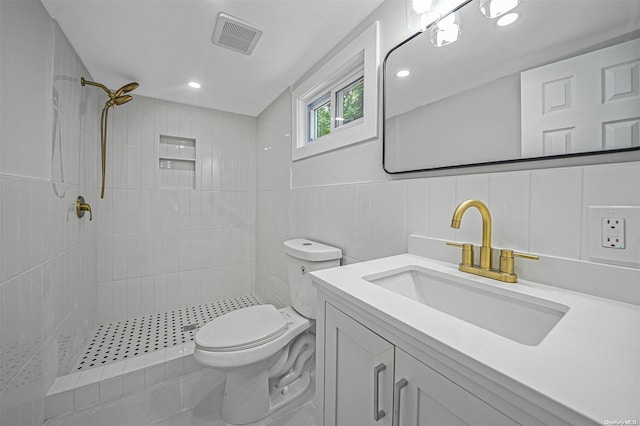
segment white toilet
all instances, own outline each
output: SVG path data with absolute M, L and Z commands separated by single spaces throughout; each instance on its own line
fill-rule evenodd
M 316 315 L 316 295 L 308 272 L 339 266 L 342 253 L 340 249 L 304 239 L 292 239 L 284 243 L 288 267 L 288 278 L 291 291 L 292 307 L 277 309 L 272 305 L 259 305 L 240 309 L 218 317 L 201 328 L 196 335 L 194 357 L 204 365 L 227 372 L 226 384 L 221 416 L 227 422 L 233 424 L 246 424 L 264 418 L 272 412 L 295 399 L 305 391 L 310 382 L 309 369 L 315 349 L 315 336 L 312 329 Z

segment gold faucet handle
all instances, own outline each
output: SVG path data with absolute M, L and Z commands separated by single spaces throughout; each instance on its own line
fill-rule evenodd
M 467 243 L 446 242 L 446 244 L 450 246 L 458 247 L 462 248 L 462 252 L 461 265 L 469 266 L 474 264 L 474 248 L 473 244 Z
M 514 257 L 517 257 L 530 260 L 539 260 L 539 256 L 525 253 L 517 252 L 507 249 L 502 249 L 500 252 L 500 272 L 510 274 L 514 274 Z
M 517 257 L 530 260 L 539 260 L 539 256 L 525 253 L 517 252 L 513 252 L 513 256 L 516 257 Z

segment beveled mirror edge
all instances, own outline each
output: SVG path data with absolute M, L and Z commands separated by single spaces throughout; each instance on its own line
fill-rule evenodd
M 582 152 L 549 156 L 512 159 L 477 163 L 471 163 L 422 169 L 391 171 L 387 170 L 386 159 L 386 96 L 387 88 L 386 77 L 387 71 L 386 67 L 389 56 L 404 45 L 428 30 L 440 20 L 437 20 L 427 26 L 424 31 L 419 31 L 398 43 L 390 49 L 384 57 L 382 69 L 382 168 L 393 179 L 452 176 L 485 173 L 492 173 L 583 166 L 620 163 L 640 161 L 640 147 L 636 147 L 613 150 Z M 460 9 L 475 0 L 466 0 L 443 17 Z

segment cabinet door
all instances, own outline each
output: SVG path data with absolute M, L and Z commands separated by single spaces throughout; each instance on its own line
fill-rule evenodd
M 325 304 L 326 315 L 325 326 L 325 400 L 324 413 L 325 425 L 346 425 L 350 426 L 367 425 L 391 425 L 394 360 L 394 346 L 384 339 L 347 315 L 339 311 L 330 304 Z
M 395 420 L 394 425 L 422 425 L 446 426 L 468 425 L 481 426 L 516 425 L 517 423 L 496 409 L 400 349 L 396 348 L 396 354 L 395 403 L 398 411 L 394 411 Z

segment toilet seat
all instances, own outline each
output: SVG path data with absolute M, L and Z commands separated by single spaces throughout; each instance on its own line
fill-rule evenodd
M 276 339 L 285 333 L 288 327 L 287 322 L 279 310 L 272 305 L 257 305 L 236 310 L 216 318 L 201 328 L 196 335 L 195 340 L 196 345 L 205 350 L 215 352 L 232 352 L 251 348 L 262 345 Z
M 314 321 L 300 315 L 290 306 L 275 311 L 286 324 L 284 330 L 281 334 L 275 334 L 268 342 L 261 339 L 263 343 L 259 344 L 254 343 L 251 347 L 241 349 L 237 346 L 232 346 L 227 343 L 227 350 L 209 349 L 203 345 L 217 346 L 209 338 L 203 338 L 203 331 L 210 323 L 201 328 L 196 335 L 195 340 L 194 357 L 202 364 L 223 370 L 243 366 L 265 360 L 279 351 L 298 335 L 307 330 L 313 325 Z M 231 325 L 227 328 L 231 332 L 242 333 L 236 326 Z M 272 306 L 268 308 L 261 308 L 267 311 L 273 311 Z M 254 328 L 257 324 L 252 324 L 248 328 Z M 234 311 L 223 315 L 226 316 L 238 311 Z M 222 316 L 212 320 L 217 322 Z M 241 344 L 248 345 L 246 340 Z M 218 346 L 223 346 L 218 342 Z

